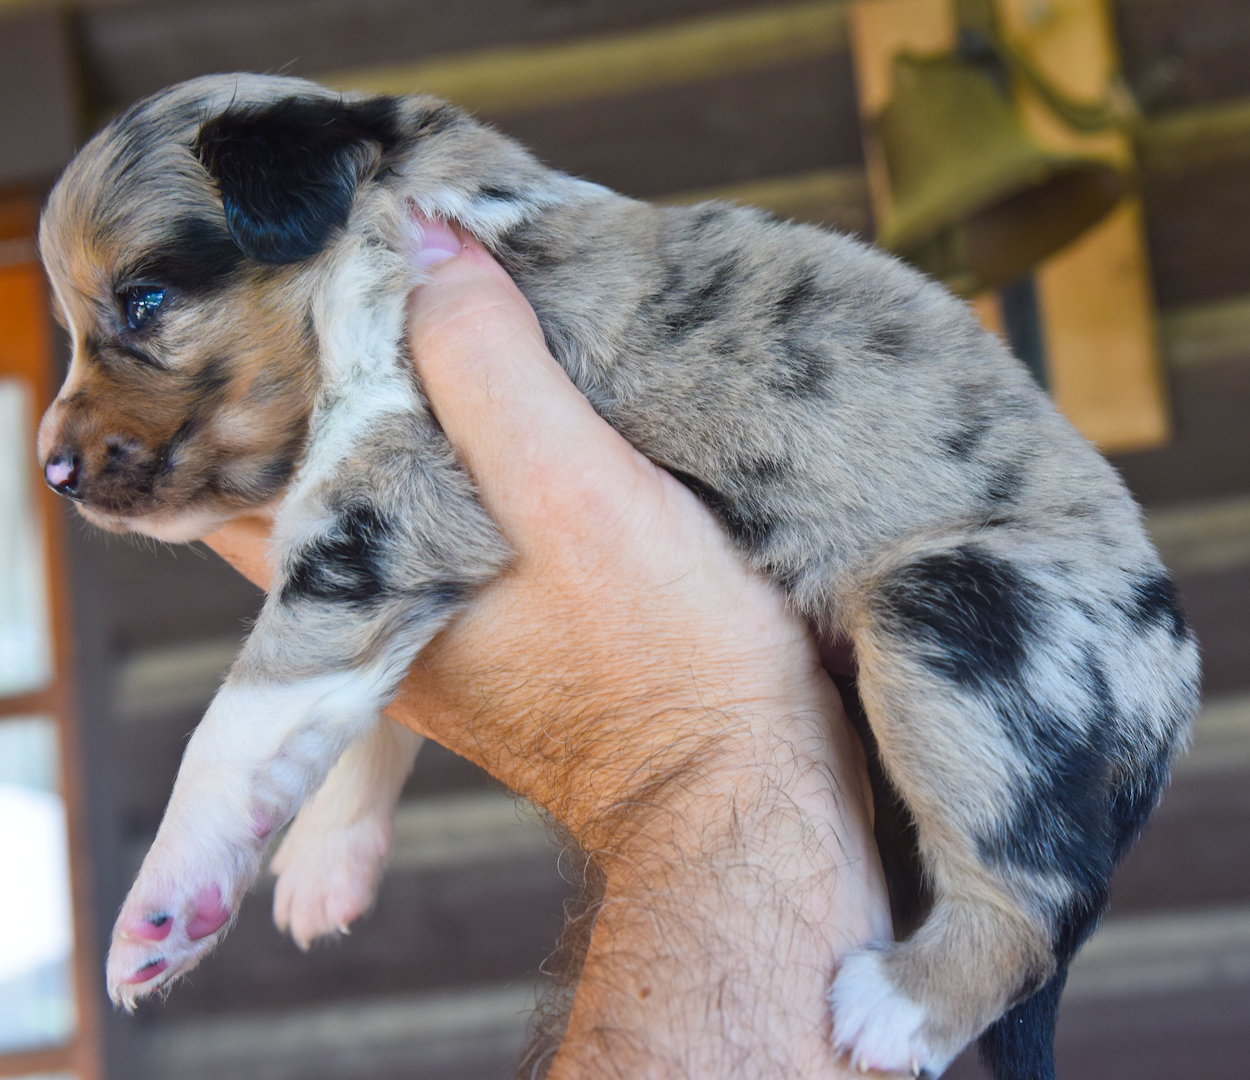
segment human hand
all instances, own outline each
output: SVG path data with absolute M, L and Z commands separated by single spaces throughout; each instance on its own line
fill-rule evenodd
M 427 229 L 427 250 L 441 242 L 449 253 L 410 301 L 410 332 L 418 373 L 439 420 L 477 483 L 481 499 L 517 555 L 511 569 L 423 653 L 392 707 L 392 715 L 481 765 L 515 790 L 551 811 L 604 870 L 608 884 L 564 1044 L 551 1072 L 587 1075 L 587 1062 L 607 1055 L 618 1068 L 633 1059 L 663 1073 L 724 1075 L 729 1059 L 754 1076 L 834 1073 L 823 994 L 842 951 L 889 935 L 888 912 L 870 827 L 870 800 L 862 756 L 806 626 L 789 612 L 779 589 L 746 569 L 707 510 L 687 489 L 636 452 L 592 410 L 548 353 L 535 317 L 516 287 L 481 247 L 435 225 Z M 209 541 L 255 578 L 265 578 L 265 524 L 253 520 L 234 523 Z M 718 994 L 716 1030 L 691 1025 L 707 1012 L 710 991 Z

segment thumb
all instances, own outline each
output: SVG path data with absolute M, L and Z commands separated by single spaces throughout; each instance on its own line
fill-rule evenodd
M 411 253 L 415 264 L 425 270 L 429 280 L 414 289 L 409 302 L 409 335 L 415 367 L 438 420 L 478 484 L 483 502 L 514 542 L 552 512 L 551 492 L 564 492 L 574 499 L 584 496 L 586 484 L 599 491 L 619 490 L 622 481 L 636 482 L 638 466 L 644 459 L 596 414 L 547 349 L 539 323 L 524 295 L 479 242 L 461 236 L 441 222 L 424 221 L 422 245 Z

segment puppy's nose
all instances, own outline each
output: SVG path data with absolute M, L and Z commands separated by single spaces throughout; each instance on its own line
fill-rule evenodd
M 66 451 L 58 450 L 53 453 L 46 462 L 44 472 L 46 484 L 59 494 L 72 498 L 77 498 L 80 467 L 79 456 Z

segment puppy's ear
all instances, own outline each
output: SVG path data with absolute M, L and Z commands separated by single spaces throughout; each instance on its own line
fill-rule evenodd
M 346 223 L 357 186 L 397 138 L 396 104 L 392 98 L 375 98 L 357 102 L 291 97 L 267 106 L 232 108 L 205 123 L 193 148 L 220 190 L 230 235 L 247 256 L 262 263 L 283 264 L 310 258 L 323 250 L 334 232 Z

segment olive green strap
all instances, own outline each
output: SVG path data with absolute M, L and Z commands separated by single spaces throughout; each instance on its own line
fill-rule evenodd
M 1000 32 L 993 0 L 954 0 L 959 36 L 959 53 L 973 61 L 990 51 L 1011 74 L 1022 79 L 1056 115 L 1077 131 L 1096 132 L 1112 129 L 1128 130 L 1140 123 L 1140 113 L 1128 87 L 1117 74 L 1101 101 L 1091 102 L 1075 101 L 1056 88 L 1048 77 L 1040 71 L 1031 59 L 1007 41 Z

